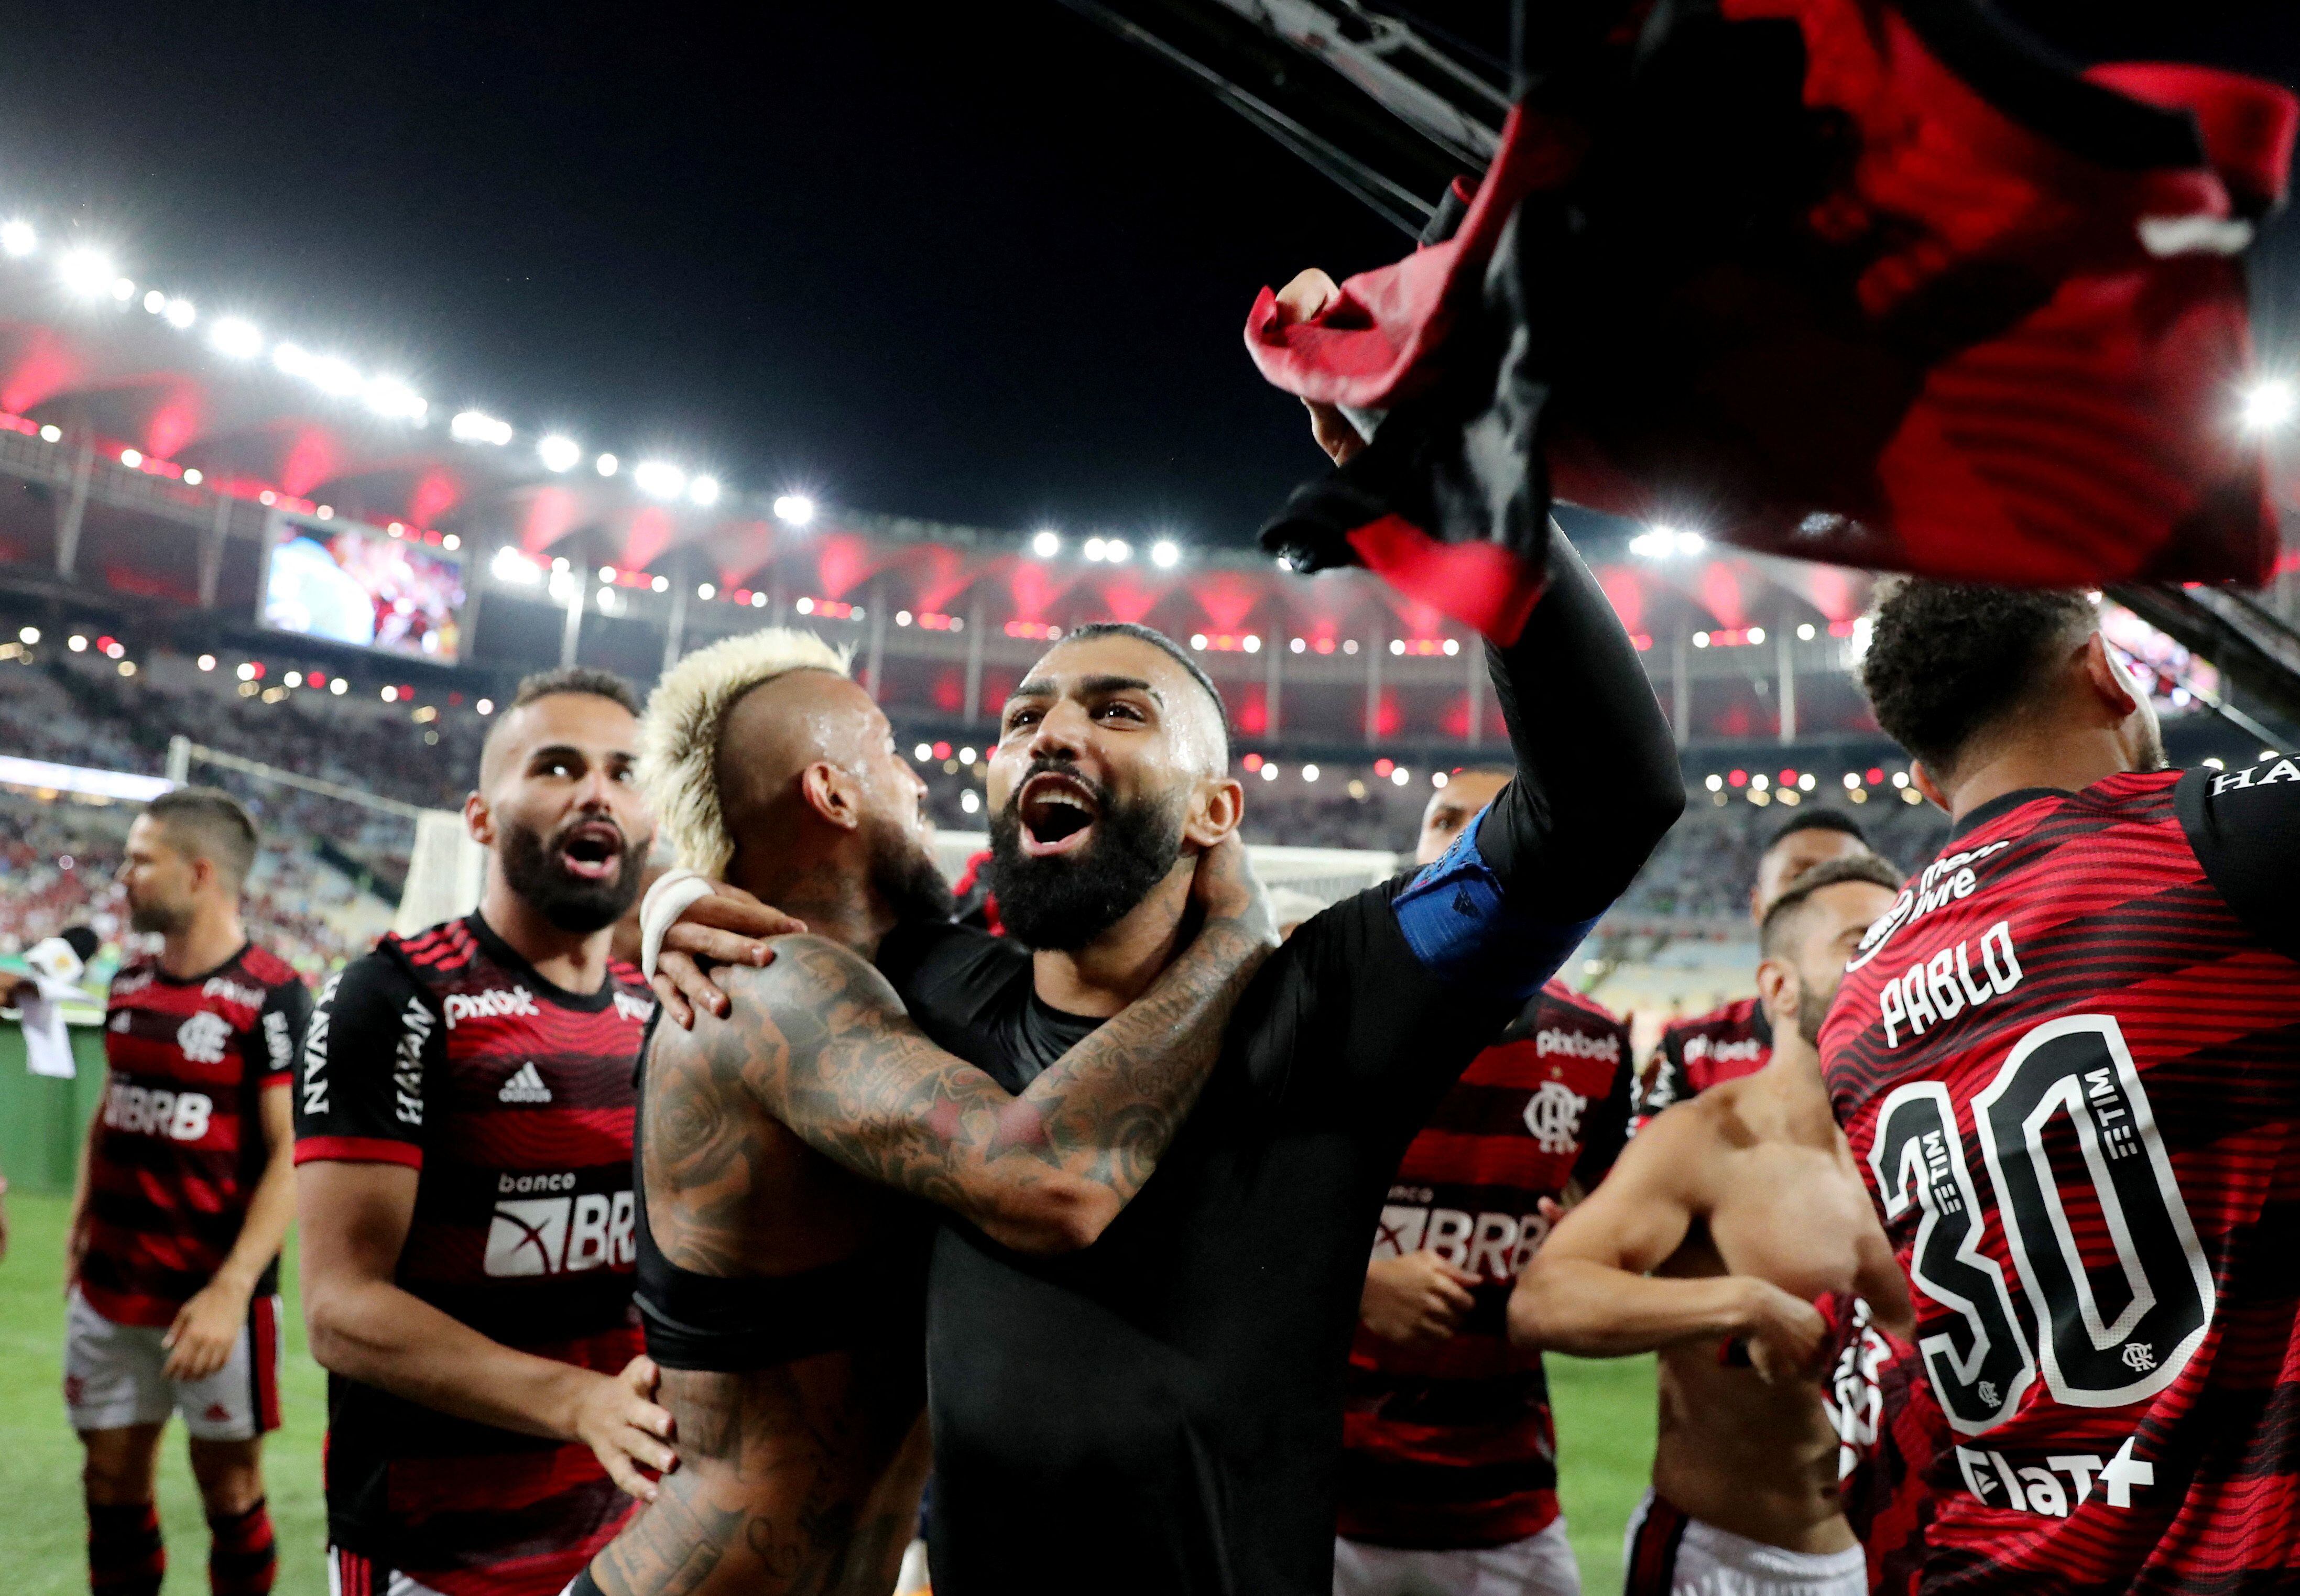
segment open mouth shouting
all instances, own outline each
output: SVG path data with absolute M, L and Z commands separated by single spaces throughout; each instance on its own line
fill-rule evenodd
M 579 821 L 560 837 L 555 857 L 562 869 L 578 881 L 610 883 L 617 878 L 623 862 L 626 841 L 619 827 L 609 820 Z
M 1021 843 L 1026 857 L 1043 858 L 1077 852 L 1085 846 L 1103 811 L 1102 796 L 1094 786 L 1081 778 L 1059 771 L 1042 771 L 1029 777 L 1017 794 L 1016 807 L 1021 825 Z

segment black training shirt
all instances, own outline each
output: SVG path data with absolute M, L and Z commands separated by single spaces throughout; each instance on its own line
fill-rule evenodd
M 1342 901 L 1309 921 L 1268 961 L 1242 1002 L 1211 1080 L 1154 1176 L 1093 1248 L 1051 1260 L 1012 1254 L 956 1220 L 942 1226 L 930 1275 L 927 1355 L 937 1472 L 932 1549 L 936 1588 L 954 1596 L 1074 1592 L 1084 1579 L 1104 1595 L 1323 1596 L 1330 1588 L 1343 1372 L 1381 1198 L 1407 1143 L 1463 1068 L 1541 985 L 1634 873 L 1683 802 L 1674 749 L 1635 655 L 1596 586 L 1561 537 L 1546 595 L 1520 641 L 1493 661 L 1521 773 L 1438 865 Z M 879 960 L 928 1035 L 1018 1092 L 1098 1022 L 1057 1012 L 1036 998 L 1028 952 L 968 927 L 898 930 L 883 943 Z M 1540 740 L 1528 739 L 1517 706 L 1540 691 Z

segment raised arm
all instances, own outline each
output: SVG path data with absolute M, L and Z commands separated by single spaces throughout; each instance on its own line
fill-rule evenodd
M 1803 1370 L 1819 1345 L 1825 1325 L 1813 1307 L 1756 1276 L 1654 1277 L 1647 1274 L 1678 1251 L 1698 1214 L 1704 1128 L 1700 1105 L 1688 1105 L 1658 1117 L 1632 1140 L 1608 1177 L 1560 1223 L 1517 1282 L 1507 1309 L 1508 1332 L 1515 1345 L 1588 1357 L 1612 1357 L 1654 1351 L 1688 1341 L 1746 1338 L 1756 1372 L 1770 1380 Z
M 935 1046 L 919 1031 L 884 977 L 847 948 L 816 936 L 781 939 L 771 964 L 723 971 L 733 1002 L 725 1019 L 700 1017 L 692 1034 L 659 1028 L 656 1059 L 675 1068 L 689 1049 L 718 1080 L 741 1083 L 774 1117 L 821 1152 L 862 1175 L 944 1205 L 1017 1251 L 1054 1253 L 1089 1245 L 1147 1179 L 1210 1072 L 1232 1009 L 1278 939 L 1235 836 L 1200 860 L 1196 895 L 1208 910 L 1202 931 L 1146 993 L 1013 1096 L 982 1071 Z

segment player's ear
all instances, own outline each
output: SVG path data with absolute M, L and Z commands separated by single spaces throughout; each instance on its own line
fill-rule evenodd
M 1922 761 L 1912 761 L 1910 773 L 1912 784 L 1921 795 L 1945 812 L 1950 810 L 1949 801 L 1929 770 Z
M 1761 961 L 1755 973 L 1760 1004 L 1775 1027 L 1796 1025 L 1801 996 L 1801 980 L 1793 965 L 1787 960 L 1769 957 Z
M 1184 841 L 1201 849 L 1214 845 L 1237 830 L 1243 818 L 1243 786 L 1226 776 L 1204 779 L 1196 785 L 1183 830 Z
M 489 802 L 483 793 L 475 789 L 467 795 L 462 808 L 468 835 L 473 842 L 484 848 L 491 848 L 496 838 L 496 823 Z
M 856 830 L 862 823 L 862 795 L 849 773 L 826 761 L 816 761 L 806 766 L 801 773 L 800 788 L 803 800 L 821 820 L 843 830 Z
M 2137 686 L 2110 651 L 2103 635 L 2096 630 L 2088 636 L 2079 651 L 2079 670 L 2085 683 L 2107 715 L 2119 724 L 2133 714 L 2139 702 Z

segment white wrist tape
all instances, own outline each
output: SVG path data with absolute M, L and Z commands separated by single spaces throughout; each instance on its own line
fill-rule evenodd
M 697 872 L 682 867 L 669 870 L 651 885 L 642 903 L 640 922 L 642 972 L 652 980 L 662 943 L 670 928 L 698 901 L 712 894 L 712 882 Z

